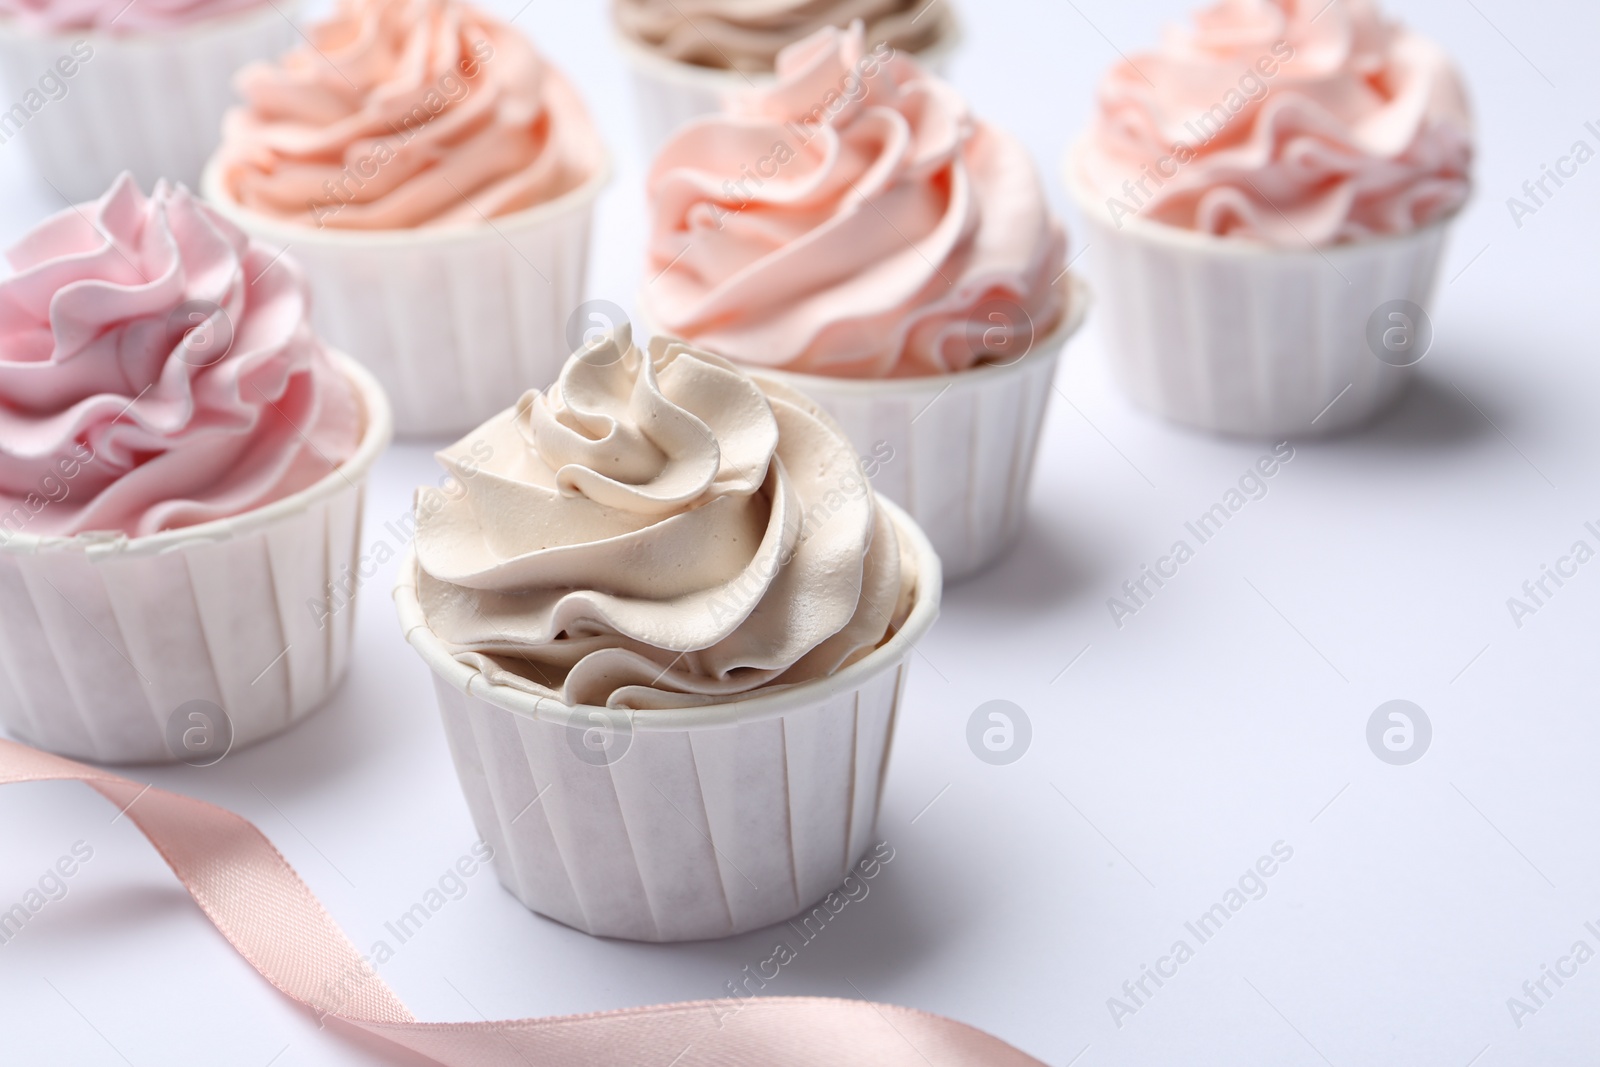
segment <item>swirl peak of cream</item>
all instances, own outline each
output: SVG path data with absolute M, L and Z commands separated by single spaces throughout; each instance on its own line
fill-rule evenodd
M 613 0 L 613 14 L 618 27 L 628 37 L 666 58 L 694 65 L 752 73 L 772 73 L 781 49 L 829 26 L 845 26 L 862 19 L 869 42 L 886 42 L 897 50 L 920 52 L 936 43 L 944 29 L 939 15 L 923 18 L 927 0 L 762 0 L 756 4 L 746 0 Z
M 774 88 L 749 92 L 724 113 L 687 124 L 660 153 L 648 176 L 653 218 L 645 305 L 657 328 L 746 363 L 838 377 L 878 378 L 934 375 L 963 370 L 985 357 L 974 313 L 996 300 L 1018 309 L 1004 332 L 1049 331 L 1061 319 L 1064 301 L 1053 283 L 1064 268 L 1066 236 L 1049 210 L 1036 167 L 1020 142 L 973 117 L 954 89 L 883 45 L 868 53 L 859 22 L 849 32 L 827 29 L 783 52 Z
M 137 0 L 133 4 L 127 0 L 0 0 L 0 17 L 16 19 L 23 26 L 46 32 L 62 33 L 84 30 L 96 30 L 127 35 L 167 31 L 261 7 L 266 0 Z
M 570 705 L 665 708 L 705 705 L 830 675 L 881 645 L 904 622 L 916 586 L 914 557 L 901 551 L 896 527 L 875 499 L 860 462 L 839 428 L 808 399 L 779 383 L 752 378 L 718 356 L 659 338 L 641 352 L 626 326 L 571 358 L 550 391 L 535 392 L 438 456 L 450 475 L 446 488 L 419 492 L 416 546 L 420 602 L 429 626 L 458 658 L 496 682 Z
M 222 190 L 240 206 L 272 217 L 322 227 L 381 230 L 472 224 L 539 205 L 571 191 L 603 171 L 605 154 L 584 104 L 571 84 L 513 27 L 456 0 L 343 0 L 332 18 L 308 29 L 308 42 L 271 64 L 252 64 L 236 76 L 245 104 L 229 113 L 215 162 Z
M 1072 163 L 1078 185 L 1106 201 L 1105 210 L 1119 225 L 1130 215 L 1177 227 L 1284 247 L 1323 246 L 1413 231 L 1455 213 L 1470 195 L 1472 125 L 1463 83 L 1439 46 L 1382 17 L 1372 0 L 1224 0 L 1196 14 L 1192 29 L 1170 28 L 1161 48 L 1113 67 L 1100 88 L 1098 115 Z
M 125 173 L 101 200 L 62 211 L 39 225 L 8 253 L 14 273 L 0 282 L 0 536 L 111 531 L 140 536 L 242 514 L 308 488 L 355 452 L 363 418 L 354 392 L 309 329 L 306 284 L 293 263 L 256 244 L 181 187 L 160 183 L 148 198 Z

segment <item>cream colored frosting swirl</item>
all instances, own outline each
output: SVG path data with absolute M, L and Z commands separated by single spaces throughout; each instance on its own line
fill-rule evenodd
M 1192 30 L 1170 29 L 1161 49 L 1135 56 L 1112 69 L 1100 88 L 1098 116 L 1074 160 L 1075 178 L 1120 223 L 1128 214 L 1178 227 L 1284 246 L 1327 245 L 1411 231 L 1454 213 L 1468 198 L 1473 131 L 1462 81 L 1441 48 L 1381 16 L 1371 0 L 1225 0 L 1196 14 Z
M 458 659 L 501 684 L 573 705 L 645 709 L 704 705 L 830 675 L 878 647 L 905 621 L 916 582 L 914 558 L 901 550 L 894 522 L 877 505 L 859 460 L 839 428 L 808 399 L 779 383 L 753 379 L 718 356 L 659 338 L 641 352 L 626 328 L 571 357 L 552 389 L 527 393 L 523 400 L 438 456 L 451 475 L 447 490 L 426 489 L 417 496 L 418 597 L 429 626 Z
M 308 42 L 272 64 L 252 64 L 236 77 L 245 104 L 228 114 L 215 166 L 225 195 L 246 208 L 285 220 L 350 229 L 393 229 L 470 224 L 537 205 L 575 189 L 604 169 L 604 153 L 586 109 L 573 87 L 513 27 L 456 0 L 343 0 L 334 17 L 308 30 Z
M 828 26 L 847 26 L 857 19 L 864 21 L 869 42 L 888 42 L 894 49 L 919 52 L 936 43 L 944 25 L 938 13 L 924 14 L 928 0 L 613 0 L 614 21 L 626 36 L 663 56 L 683 63 L 755 73 L 771 73 L 780 50 Z
M 1061 319 L 1065 300 L 1053 283 L 1064 269 L 1066 237 L 1048 206 L 1033 160 L 1018 140 L 974 118 L 954 89 L 883 46 L 868 53 L 859 23 L 848 32 L 827 29 L 782 53 L 775 87 L 749 93 L 728 112 L 684 126 L 654 162 L 648 181 L 654 215 L 644 305 L 657 329 L 747 363 L 838 377 L 880 378 L 942 374 L 962 370 L 992 354 L 985 337 L 1003 349 L 1023 333 L 1045 335 Z M 1001 325 L 977 312 L 994 303 L 1010 308 Z

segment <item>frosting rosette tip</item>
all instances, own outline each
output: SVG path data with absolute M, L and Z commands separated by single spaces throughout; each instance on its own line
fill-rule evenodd
M 67 536 L 102 531 L 141 536 L 238 515 L 286 497 L 326 477 L 356 450 L 364 419 L 356 394 L 308 326 L 306 282 L 292 261 L 253 241 L 182 187 L 160 182 L 147 197 L 125 173 L 101 199 L 61 211 L 30 232 L 7 254 L 13 272 L 0 283 L 0 519 L 4 532 Z
M 1062 319 L 1065 300 L 1054 283 L 1065 268 L 1066 232 L 1049 210 L 1037 169 L 1021 142 L 973 116 L 955 90 L 885 44 L 868 50 L 860 22 L 848 30 L 826 29 L 782 51 L 775 85 L 740 95 L 726 111 L 685 126 L 655 160 L 649 178 L 653 217 L 645 307 L 658 328 L 748 364 L 837 377 L 884 378 L 937 375 L 962 371 L 989 355 L 975 339 L 989 331 L 1047 333 Z M 1016 307 L 1008 322 L 980 321 L 979 310 L 1000 301 Z
M 1452 62 L 1437 44 L 1384 17 L 1373 0 L 1224 0 L 1195 14 L 1191 27 L 1170 27 L 1159 49 L 1131 56 L 1110 71 L 1100 86 L 1096 119 L 1070 161 L 1073 183 L 1119 226 L 1131 218 L 1280 247 L 1325 246 L 1411 232 L 1454 215 L 1469 197 L 1474 133 L 1465 88 Z
M 903 623 L 916 587 L 915 559 L 901 549 L 895 524 L 877 504 L 858 457 L 830 419 L 801 394 L 778 383 L 751 377 L 721 356 L 659 337 L 641 350 L 626 326 L 570 358 L 554 386 L 535 392 L 438 456 L 449 475 L 442 488 L 419 491 L 417 505 L 418 596 L 429 626 L 457 658 L 495 682 L 567 704 L 642 709 L 706 705 L 827 676 L 878 648 Z

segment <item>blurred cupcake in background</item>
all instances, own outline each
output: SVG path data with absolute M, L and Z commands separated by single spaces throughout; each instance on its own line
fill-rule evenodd
M 863 21 L 867 43 L 913 54 L 922 65 L 938 74 L 960 40 L 952 0 L 712 0 L 611 0 L 618 41 L 630 62 L 635 82 L 640 124 L 648 152 L 654 154 L 675 130 L 690 119 L 718 111 L 729 94 L 772 83 L 780 51 L 826 27 L 848 27 L 855 20 Z
M 126 174 L 99 200 L 62 211 L 29 233 L 8 254 L 13 273 L 0 284 L 0 721 L 15 735 L 55 752 L 105 762 L 220 759 L 228 750 L 283 730 L 321 705 L 338 681 L 348 658 L 360 520 L 365 474 L 389 439 L 388 409 L 377 383 L 354 362 L 327 349 L 309 327 L 305 281 L 290 257 L 277 258 L 183 189 L 160 182 L 147 198 Z
M 973 116 L 957 93 L 906 57 L 868 48 L 859 23 L 848 32 L 826 29 L 780 55 L 776 85 L 730 101 L 730 111 L 686 125 L 657 158 L 648 177 L 653 216 L 643 307 L 652 327 L 781 378 L 812 396 L 838 420 L 869 464 L 877 490 L 910 511 L 938 549 L 950 579 L 965 577 L 1002 556 L 1021 532 L 1038 439 L 1059 354 L 1087 308 L 1085 292 L 1065 270 L 1066 235 L 1047 205 L 1037 169 L 1020 141 Z
M 299 5 L 243 0 L 0 0 L 0 78 L 6 97 L 0 104 L 0 145 L 16 139 L 26 143 L 42 176 L 68 203 L 97 197 L 126 169 L 146 189 L 163 177 L 196 187 L 204 164 L 217 143 L 221 116 L 235 100 L 230 80 L 241 65 L 278 55 L 298 37 L 290 18 Z
M 514 401 L 527 387 L 552 382 L 569 351 L 565 323 L 582 298 L 593 204 L 609 173 L 609 160 L 584 104 L 571 84 L 514 27 L 455 0 L 345 0 L 331 19 L 308 29 L 309 42 L 272 64 L 250 66 L 237 77 L 246 104 L 227 115 L 222 145 L 205 173 L 205 195 L 248 232 L 299 257 L 312 283 L 315 323 L 329 340 L 368 364 L 393 399 L 398 433 L 415 436 L 458 435 Z
M 1095 123 L 1069 154 L 1066 182 L 1089 222 L 1115 372 L 1134 403 L 1176 422 L 1221 433 L 1280 436 L 1331 432 L 1367 421 L 1398 396 L 1432 335 L 1426 313 L 1450 224 L 1469 197 L 1473 133 L 1463 82 L 1440 47 L 1382 16 L 1371 0 L 1226 0 L 1197 14 L 1190 28 L 1171 28 L 1159 50 L 1135 55 L 1113 68 L 1102 83 Z

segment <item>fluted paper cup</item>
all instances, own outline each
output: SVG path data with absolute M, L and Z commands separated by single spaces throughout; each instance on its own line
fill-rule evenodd
M 1005 365 L 982 365 L 950 375 L 865 381 L 747 367 L 755 377 L 773 377 L 804 392 L 834 417 L 866 463 L 875 490 L 909 511 L 942 559 L 946 579 L 955 583 L 999 561 L 1020 537 L 1024 524 L 1039 440 L 1062 350 L 1084 321 L 1090 300 L 1087 285 L 1070 273 L 1062 281 L 1068 308 L 1065 320 L 1050 336 L 1037 340 L 1023 358 Z
M 412 438 L 457 438 L 513 404 L 528 388 L 543 388 L 555 380 L 564 361 L 578 345 L 568 340 L 568 320 L 584 296 L 593 205 L 611 175 L 604 160 L 592 180 L 555 200 L 474 225 L 390 231 L 358 231 L 289 223 L 243 208 L 226 193 L 214 161 L 203 181 L 206 200 L 259 241 L 294 254 L 312 289 L 312 318 L 319 334 L 369 368 L 391 399 L 397 435 Z
M 246 11 L 163 32 L 38 32 L 9 19 L 0 20 L 0 79 L 8 99 L 0 113 L 0 144 L 16 136 L 25 142 L 45 180 L 68 202 L 76 203 L 100 196 L 123 170 L 131 170 L 141 187 L 148 190 L 162 177 L 196 187 L 207 160 L 218 143 L 223 115 L 234 100 L 231 77 L 246 63 L 275 58 L 298 38 L 289 17 L 299 5 L 263 3 Z
M 940 564 L 929 543 L 901 510 L 884 503 L 919 568 L 915 603 L 906 623 L 877 650 L 829 678 L 753 695 L 737 702 L 674 710 L 628 711 L 566 705 L 493 683 L 453 658 L 427 624 L 417 598 L 415 555 L 405 557 L 394 597 L 409 642 L 432 669 L 448 741 L 477 830 L 494 849 L 498 878 L 527 908 L 592 935 L 643 941 L 684 941 L 725 937 L 769 925 L 804 912 L 840 884 L 873 842 L 873 827 L 912 648 L 937 617 L 941 591 Z
M 12 734 L 38 747 L 71 757 L 105 763 L 218 761 L 228 751 L 281 732 L 310 714 L 328 698 L 346 669 L 353 627 L 353 588 L 366 474 L 391 437 L 390 415 L 383 393 L 369 373 L 341 354 L 335 360 L 359 394 L 366 421 L 356 454 L 327 477 L 296 494 L 233 518 L 133 539 L 122 535 L 34 536 L 22 532 L 0 541 L 0 721 Z
M 614 32 L 615 45 L 627 58 L 635 91 L 638 122 L 647 158 L 653 158 L 677 129 L 695 118 L 720 111 L 729 95 L 775 84 L 775 75 L 706 67 L 663 57 L 623 33 Z M 936 75 L 943 75 L 948 60 L 960 44 L 961 30 L 948 0 L 936 7 L 933 17 L 940 21 L 940 32 L 932 45 L 913 55 L 920 65 Z
M 1135 405 L 1178 424 L 1219 434 L 1274 438 L 1318 436 L 1351 429 L 1375 418 L 1400 396 L 1414 372 L 1399 353 L 1379 354 L 1388 330 L 1423 331 L 1443 255 L 1450 218 L 1404 235 L 1324 248 L 1277 249 L 1126 217 L 1119 227 L 1078 181 L 1069 160 L 1067 182 L 1085 217 L 1102 314 L 1100 319 L 1116 380 Z

